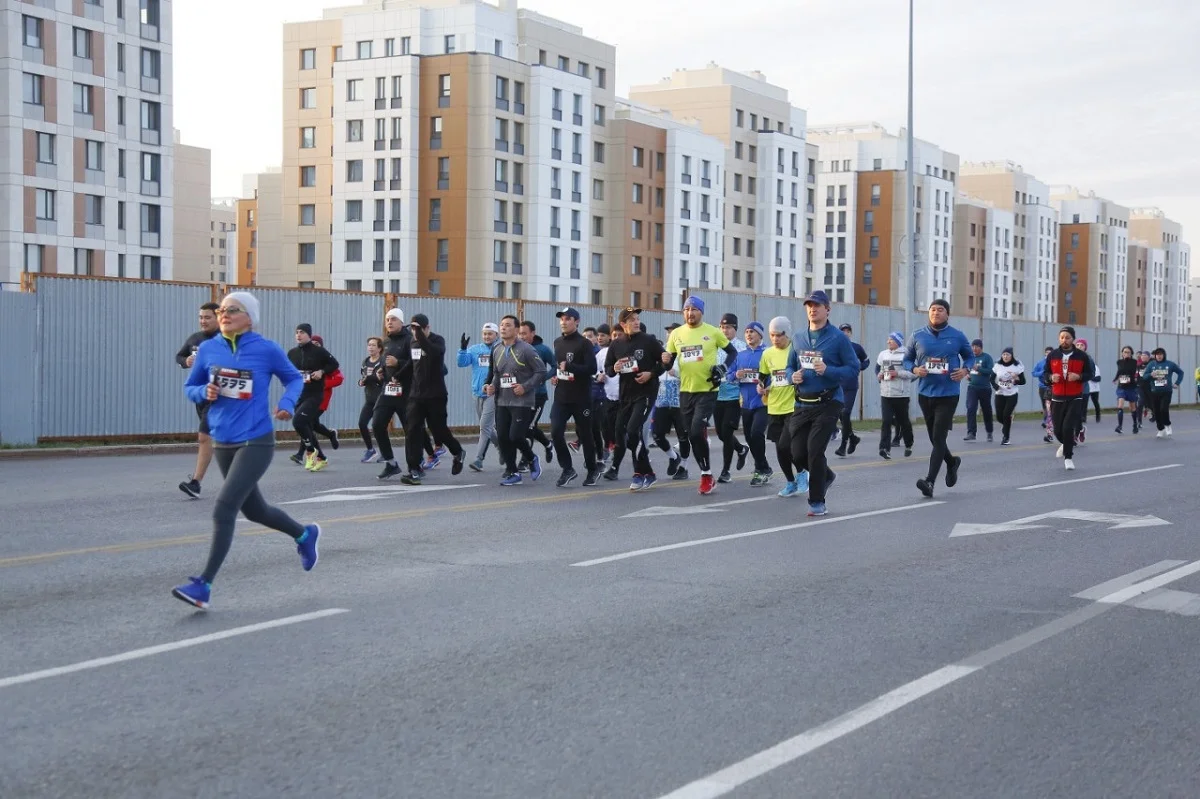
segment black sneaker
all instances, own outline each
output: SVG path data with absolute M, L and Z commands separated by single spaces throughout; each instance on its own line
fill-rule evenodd
M 916 481 L 916 485 L 923 495 L 927 498 L 932 498 L 934 493 L 933 486 L 931 482 L 925 479 L 920 479 Z
M 688 469 L 684 466 L 680 466 L 676 473 L 672 477 L 673 481 L 674 480 L 680 481 L 689 479 L 689 474 Z
M 1122 426 L 1118 426 L 1115 428 L 1115 432 L 1119 435 L 1123 434 Z
M 1002 446 L 1006 446 L 1010 445 L 1010 439 L 1008 436 L 1004 436 L 1001 442 Z
M 400 468 L 397 464 L 391 462 L 387 462 L 378 477 L 379 480 L 385 480 L 400 474 L 402 470 Z
M 835 452 L 836 455 L 840 457 L 845 457 L 847 453 L 847 442 L 843 439 L 839 447 Z
M 732 479 L 730 472 L 727 470 L 723 470 L 720 474 L 718 478 L 718 483 L 730 483 Z
M 906 447 L 904 450 L 904 455 L 907 459 L 907 457 L 911 457 L 913 451 L 911 447 Z
M 847 451 L 848 454 L 853 454 L 861 440 L 859 436 L 852 434 L 850 439 L 849 444 Z
M 947 465 L 945 480 L 946 487 L 952 487 L 957 483 L 959 466 L 961 465 L 961 456 L 954 456 L 952 462 Z
M 452 475 L 458 475 L 463 471 L 465 459 L 465 451 L 460 450 L 458 454 L 454 456 L 452 464 L 452 469 L 451 471 Z
M 419 473 L 414 470 L 401 476 L 400 482 L 406 485 L 415 486 L 421 485 L 421 477 Z
M 972 442 L 976 440 L 976 434 L 968 433 L 963 439 L 964 442 Z
M 191 479 L 180 483 L 178 487 L 183 492 L 193 499 L 198 499 L 201 492 L 201 483 L 190 476 Z
M 304 457 L 298 454 L 294 454 L 288 459 L 298 465 L 304 465 Z
M 993 434 L 989 433 L 988 433 L 986 437 L 987 444 L 988 443 L 993 443 Z
M 743 444 L 737 453 L 736 469 L 740 471 L 744 468 L 750 449 L 747 445 Z
M 556 482 L 556 487 L 561 488 L 565 487 L 578 477 L 578 473 L 572 468 L 568 468 L 563 471 Z
M 553 450 L 551 445 L 545 445 L 545 456 L 544 463 L 549 464 L 553 462 Z
M 885 460 L 890 460 L 891 458 L 890 451 L 885 448 L 881 448 L 879 451 L 879 456 Z
M 581 485 L 584 487 L 591 487 L 597 485 L 598 481 L 602 472 L 599 466 L 590 469 Z
M 666 472 L 669 477 L 673 477 L 678 470 L 682 462 L 682 458 L 675 456 L 670 456 L 668 466 Z
M 892 441 L 892 448 L 899 448 L 902 442 L 902 437 L 895 437 Z
M 329 438 L 332 450 L 336 450 L 339 449 L 340 444 L 337 431 L 332 429 L 331 428 Z
M 616 481 L 619 476 L 618 469 L 614 468 L 610 468 L 602 474 L 605 479 L 611 481 Z

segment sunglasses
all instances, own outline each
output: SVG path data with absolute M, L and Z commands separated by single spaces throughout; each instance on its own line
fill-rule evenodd
M 241 313 L 245 313 L 245 309 L 236 306 L 232 307 L 225 307 L 219 308 L 216 312 L 218 316 L 225 315 L 236 315 Z

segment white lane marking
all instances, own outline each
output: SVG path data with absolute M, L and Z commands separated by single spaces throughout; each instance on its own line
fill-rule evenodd
M 803 522 L 744 532 L 682 542 L 632 551 L 571 564 L 578 567 L 589 567 L 651 554 L 744 538 L 791 530 L 835 523 L 916 509 L 932 507 L 946 503 L 942 501 L 927 501 L 906 506 L 892 507 L 842 516 L 824 517 Z
M 1135 597 L 1200 571 L 1200 560 L 1181 566 L 1158 576 L 1136 583 L 1097 599 L 1097 603 L 1110 604 L 1121 604 Z
M 658 799 L 716 799 L 767 773 L 799 759 L 825 745 L 860 729 L 911 703 L 990 665 L 1080 625 L 1114 608 L 1120 603 L 1141 595 L 1200 570 L 1200 560 L 1151 579 L 1130 586 L 1027 632 L 907 683 L 845 714 L 664 795 Z
M 345 489 L 336 489 L 320 493 L 319 495 L 298 500 L 277 503 L 281 505 L 310 504 L 328 502 L 353 502 L 412 494 L 467 489 L 481 487 L 481 484 L 463 484 L 459 485 L 382 486 Z
M 1073 595 L 1076 598 L 1091 600 L 1097 600 L 1136 583 L 1140 580 L 1160 574 L 1168 570 L 1184 564 L 1187 561 L 1179 560 L 1164 560 L 1157 563 L 1131 572 L 1127 574 L 1099 584 Z
M 482 484 L 429 485 L 413 486 L 380 483 L 377 485 L 326 489 L 316 493 L 321 494 L 331 494 L 349 492 L 378 493 L 388 492 L 399 493 L 418 493 L 432 491 L 465 489 L 470 488 L 482 487 Z
M 1170 464 L 1161 466 L 1079 478 L 1019 487 L 1018 490 L 1026 491 L 1071 484 L 1094 481 L 1150 472 L 1180 467 L 1183 464 Z
M 0 689 L 22 684 L 148 657 L 226 639 L 346 613 L 348 609 L 333 608 L 240 627 L 165 644 L 148 647 L 110 656 L 98 658 L 60 667 L 56 667 L 0 679 Z

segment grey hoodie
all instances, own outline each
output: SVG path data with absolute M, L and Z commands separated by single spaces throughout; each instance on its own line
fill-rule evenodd
M 900 347 L 895 350 L 885 349 L 881 351 L 877 357 L 877 375 L 891 370 L 895 376 L 891 379 L 879 380 L 880 394 L 882 398 L 892 398 L 909 397 L 911 393 L 911 384 L 915 374 L 903 368 L 905 350 Z
M 544 382 L 547 367 L 531 345 L 518 339 L 510 346 L 499 341 L 492 347 L 491 366 L 491 383 L 494 387 L 497 407 L 534 407 L 537 388 Z M 520 396 L 516 395 L 511 387 L 501 387 L 502 378 L 513 377 L 524 389 L 524 394 Z

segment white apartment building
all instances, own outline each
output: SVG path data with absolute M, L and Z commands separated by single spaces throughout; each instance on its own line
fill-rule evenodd
M 1079 285 L 1086 292 L 1088 299 L 1086 316 L 1077 316 L 1077 323 L 1114 328 L 1125 328 L 1127 306 L 1128 248 L 1130 217 L 1129 209 L 1089 192 L 1085 194 L 1073 187 L 1053 187 L 1051 199 L 1057 206 L 1062 227 L 1071 226 L 1069 230 L 1061 231 L 1073 241 L 1083 240 L 1087 250 L 1087 273 Z M 1069 281 L 1071 271 L 1079 273 L 1084 265 L 1078 264 L 1069 270 L 1064 262 L 1063 271 Z M 1098 246 L 1092 247 L 1087 240 L 1098 235 Z M 1064 296 L 1072 287 L 1060 285 L 1060 296 Z M 1060 248 L 1065 263 L 1067 251 Z M 1078 226 L 1089 226 L 1087 231 Z
M 167 279 L 172 278 L 173 169 L 171 0 L 129 0 L 104 3 L 99 0 L 1 0 L 0 13 L 0 83 L 8 88 L 0 114 L 0 210 L 0 287 L 16 289 L 24 271 Z
M 1163 332 L 1176 333 L 1186 333 L 1189 328 L 1187 319 L 1188 315 L 1187 287 L 1190 280 L 1190 249 L 1182 238 L 1182 226 L 1177 222 L 1168 218 L 1160 208 L 1133 208 L 1129 216 L 1129 231 L 1132 238 L 1146 242 L 1149 247 L 1161 248 L 1164 252 L 1164 261 Z
M 1016 215 L 1010 211 L 998 208 L 992 203 L 960 191 L 955 200 L 954 240 L 952 246 L 952 311 L 957 315 L 1009 319 L 1015 319 L 1019 306 L 1019 283 L 1015 276 L 1017 238 L 1014 229 Z
M 817 198 L 822 247 L 817 251 L 824 269 L 817 282 L 837 301 L 907 307 L 911 290 L 908 248 L 904 241 L 907 182 L 907 134 L 902 128 L 898 135 L 889 134 L 882 125 L 872 122 L 809 127 L 808 139 L 818 147 Z M 917 252 L 917 307 L 922 310 L 932 298 L 950 299 L 952 291 L 951 256 L 958 156 L 917 138 L 914 142 L 914 164 Z

